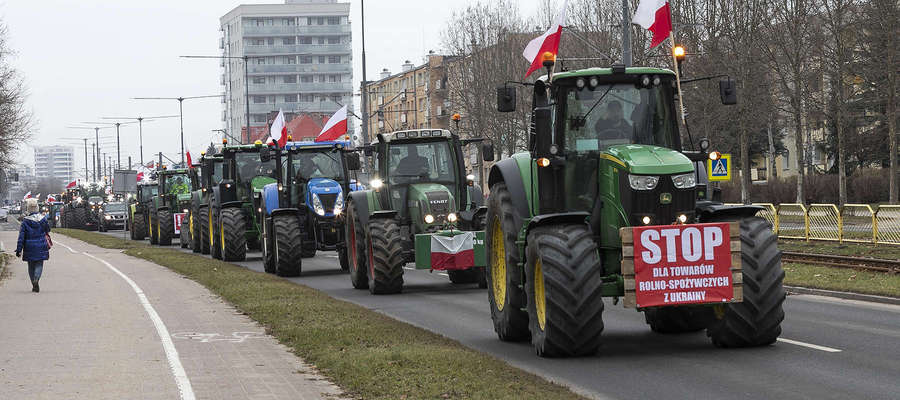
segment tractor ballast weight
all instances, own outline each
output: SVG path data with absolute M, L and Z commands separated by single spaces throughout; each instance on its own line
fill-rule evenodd
M 573 356 L 594 354 L 601 343 L 603 297 L 625 298 L 624 305 L 644 312 L 648 324 L 655 332 L 674 333 L 705 329 L 715 345 L 729 347 L 755 346 L 773 343 L 780 333 L 785 293 L 782 287 L 783 272 L 776 240 L 765 220 L 755 217 L 758 206 L 727 206 L 715 201 L 702 167 L 706 152 L 683 151 L 676 115 L 676 85 L 674 73 L 666 69 L 611 67 L 562 72 L 538 79 L 532 87 L 532 130 L 529 136 L 529 153 L 518 153 L 493 165 L 488 177 L 489 193 L 485 235 L 491 314 L 496 333 L 504 341 L 530 340 L 539 356 Z M 666 262 L 673 266 L 683 246 L 664 245 L 662 250 L 652 240 L 660 231 L 672 237 L 685 230 L 708 231 L 731 232 L 726 238 L 712 234 L 696 244 L 722 250 L 710 262 L 723 277 L 699 282 L 723 282 L 724 297 L 714 303 L 702 296 L 675 294 L 661 303 L 636 301 L 670 287 L 655 281 L 643 286 L 649 262 L 659 262 L 650 250 L 667 251 Z M 498 89 L 498 111 L 511 111 L 509 104 L 515 104 L 515 91 Z M 653 274 L 666 274 L 668 268 L 655 268 Z M 708 271 L 706 266 L 678 271 Z M 634 232 L 654 231 L 636 238 Z M 697 248 L 686 245 L 684 255 Z
M 367 189 L 350 193 L 345 224 L 352 286 L 359 289 L 367 288 L 374 294 L 399 293 L 403 288 L 403 265 L 414 262 L 417 269 L 446 270 L 454 283 L 477 283 L 484 288 L 482 242 L 479 235 L 486 211 L 480 189 L 465 172 L 463 147 L 472 143 L 480 143 L 482 139 L 461 139 L 450 131 L 438 129 L 418 129 L 378 135 L 377 141 L 364 150 L 375 153 L 378 168 Z M 488 161 L 493 159 L 493 145 L 484 144 L 483 153 Z

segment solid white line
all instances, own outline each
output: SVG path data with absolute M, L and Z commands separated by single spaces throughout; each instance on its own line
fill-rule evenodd
M 137 295 L 143 307 L 149 316 L 154 325 L 161 340 L 170 367 L 183 400 L 194 400 L 195 396 L 189 379 L 181 363 L 176 349 L 172 341 L 170 334 L 165 325 L 139 286 L 127 276 L 108 262 L 92 255 L 86 252 L 81 253 L 102 263 L 118 275 L 129 284 Z
M 59 244 L 68 249 L 68 251 L 69 251 L 74 254 L 78 254 L 79 253 L 67 245 L 63 243 L 56 241 L 55 244 Z
M 814 349 L 818 350 L 832 353 L 841 352 L 842 350 L 824 346 L 817 345 L 809 343 L 788 339 L 782 338 L 778 338 L 777 340 L 784 343 L 792 344 L 800 346 Z

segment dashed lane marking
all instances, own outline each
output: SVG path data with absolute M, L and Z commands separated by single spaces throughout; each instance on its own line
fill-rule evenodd
M 781 338 L 776 339 L 780 342 L 786 343 L 818 350 L 827 352 L 832 353 L 842 352 L 843 350 L 804 342 L 789 339 Z

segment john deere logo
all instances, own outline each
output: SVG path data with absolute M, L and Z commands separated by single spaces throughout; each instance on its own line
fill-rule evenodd
M 670 204 L 672 201 L 672 197 L 671 193 L 661 193 L 660 196 L 660 204 Z

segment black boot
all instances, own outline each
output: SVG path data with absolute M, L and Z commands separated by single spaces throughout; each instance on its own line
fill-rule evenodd
M 33 292 L 39 292 L 39 288 L 38 283 L 37 281 L 32 281 L 32 286 L 33 284 L 32 291 Z

